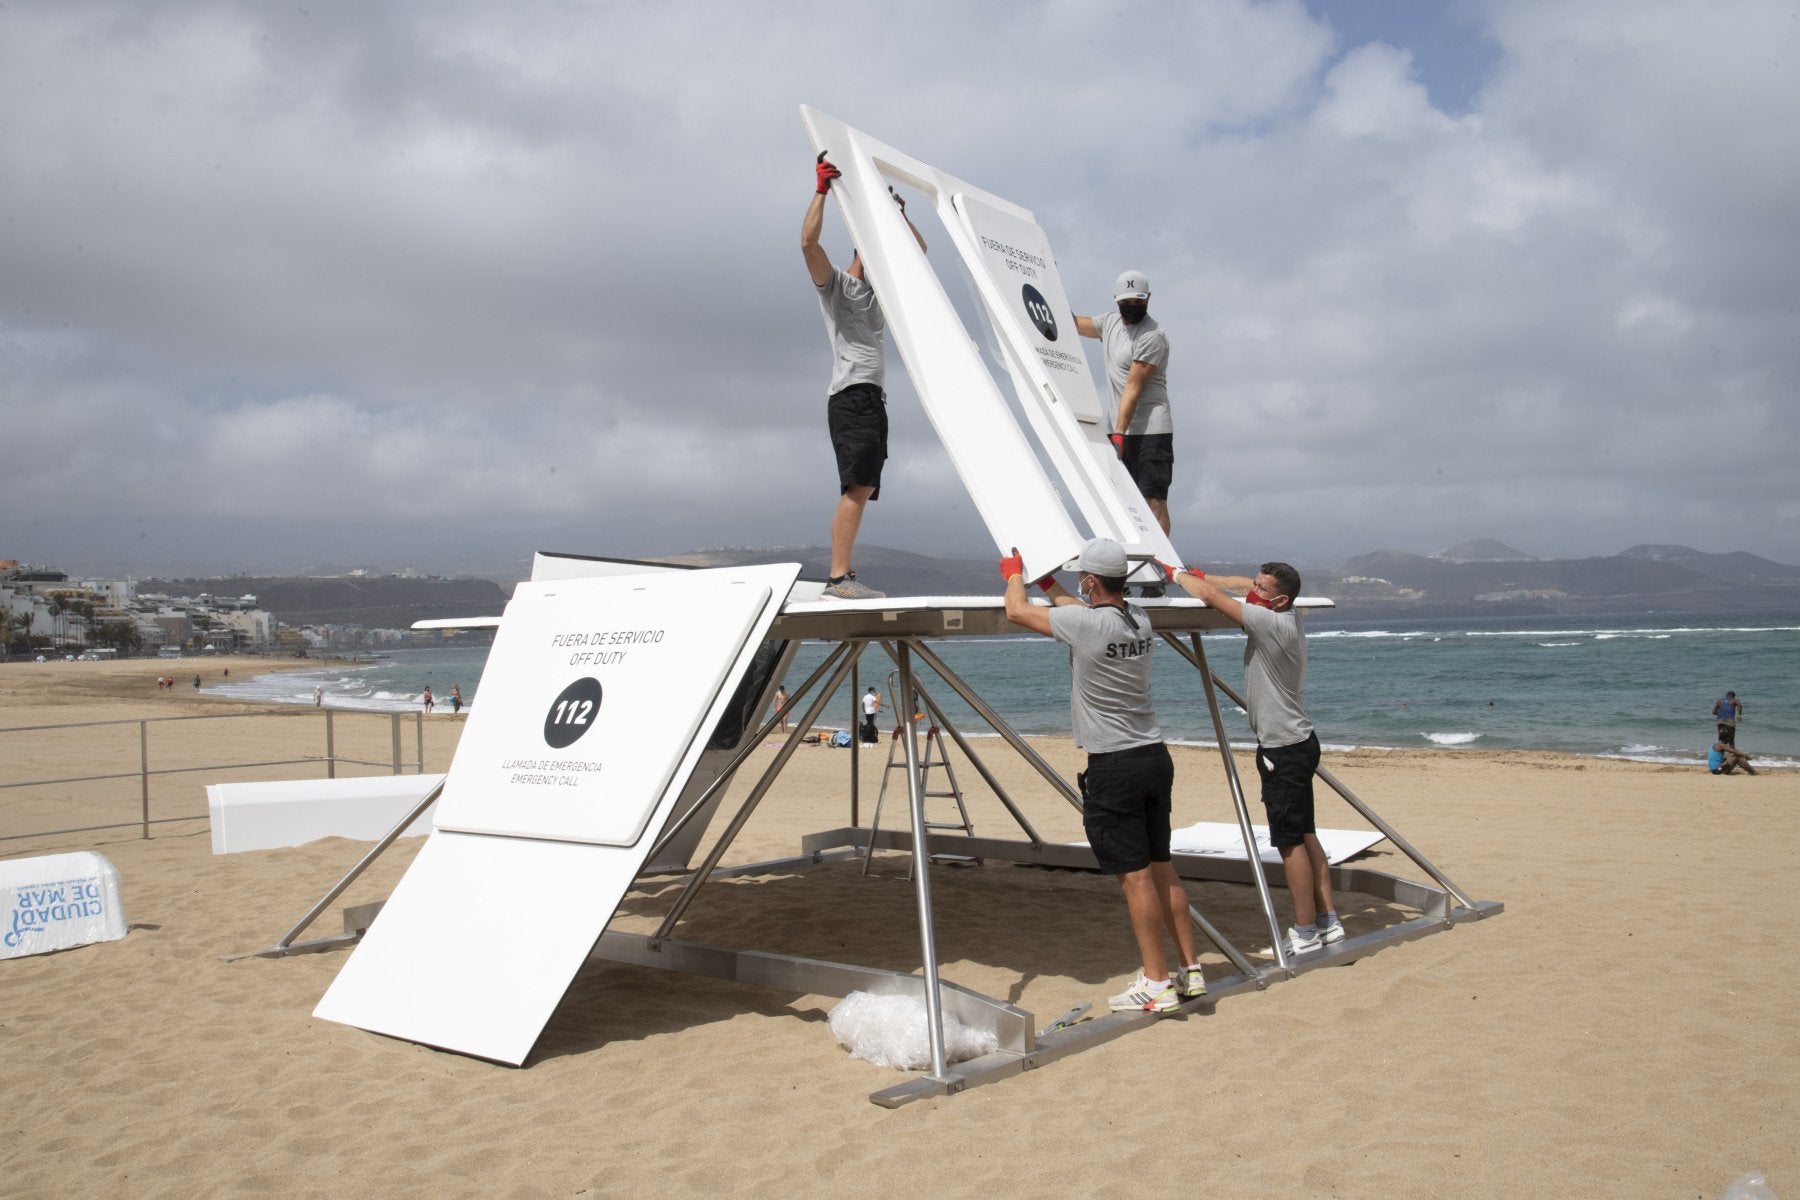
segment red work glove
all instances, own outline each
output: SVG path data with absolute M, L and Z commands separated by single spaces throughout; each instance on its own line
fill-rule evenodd
M 1114 433 L 1109 435 L 1109 439 L 1119 457 L 1123 459 L 1125 446 L 1124 435 L 1120 433 Z
M 821 151 L 817 157 L 815 170 L 817 194 L 825 194 L 830 190 L 831 181 L 841 176 L 841 172 L 825 158 L 826 151 Z
M 1177 574 L 1183 572 L 1187 573 L 1197 578 L 1202 579 L 1206 578 L 1205 571 L 1190 567 L 1173 566 L 1160 560 L 1156 560 L 1156 564 L 1164 573 L 1168 582 L 1173 583 Z
M 1056 585 L 1055 581 L 1052 575 L 1046 575 L 1036 581 L 1036 586 L 1040 588 L 1044 593 L 1049 594 Z
M 1023 561 L 1015 546 L 1009 555 L 1002 557 L 999 561 L 999 569 L 1003 581 L 1010 583 L 1013 577 L 1023 575 Z
M 888 189 L 891 196 L 900 209 L 903 216 L 905 212 L 906 202 L 890 184 Z

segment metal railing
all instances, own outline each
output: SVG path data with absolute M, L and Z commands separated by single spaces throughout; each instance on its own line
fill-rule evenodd
M 137 779 L 140 814 L 137 820 L 56 829 L 0 834 L 0 842 L 139 826 L 142 838 L 149 838 L 151 825 L 206 819 L 206 813 L 156 818 L 151 817 L 151 779 L 158 776 L 323 764 L 326 778 L 337 778 L 339 765 L 391 768 L 391 774 L 425 773 L 424 723 L 422 713 L 367 713 L 326 709 L 291 713 L 232 713 L 112 720 L 0 728 L 0 774 L 17 757 L 4 751 L 10 735 L 42 735 L 55 731 L 137 726 L 136 768 L 76 776 L 19 780 L 0 778 L 0 790 Z M 312 720 L 323 718 L 324 755 L 301 758 L 152 767 L 150 727 L 202 721 L 273 721 Z M 353 721 L 388 720 L 390 757 L 384 760 L 351 757 L 337 753 L 338 721 L 346 718 Z M 415 753 L 409 761 L 403 757 L 402 721 L 410 718 L 414 726 Z

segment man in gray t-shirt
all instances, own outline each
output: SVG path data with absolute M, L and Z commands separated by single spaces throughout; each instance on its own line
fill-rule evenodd
M 831 549 L 827 594 L 842 599 L 870 599 L 884 596 L 858 581 L 852 565 L 854 546 L 866 503 L 879 497 L 882 467 L 887 457 L 888 424 L 883 389 L 885 316 L 856 251 L 847 269 L 835 268 L 820 245 L 826 196 L 839 173 L 821 151 L 815 166 L 816 191 L 803 220 L 802 251 L 819 299 L 833 358 L 828 395 L 828 423 L 838 466 L 840 495 L 831 524 Z M 889 188 L 904 220 L 905 202 Z M 925 241 L 907 219 L 922 251 Z
M 1086 770 L 1080 777 L 1084 827 L 1101 871 L 1119 878 L 1143 964 L 1137 978 L 1123 993 L 1108 998 L 1112 1010 L 1170 1011 L 1206 991 L 1197 958 L 1185 890 L 1171 863 L 1170 825 L 1173 766 L 1155 715 L 1151 695 L 1151 654 L 1156 638 L 1145 611 L 1124 601 L 1124 578 L 1129 569 L 1123 549 L 1111 539 L 1094 539 L 1085 546 L 1078 561 L 1080 599 L 1047 578 L 1039 582 L 1051 599 L 1050 607 L 1034 606 L 1026 596 L 1022 564 L 1016 555 L 1001 560 L 1009 621 L 1053 638 L 1071 647 L 1071 718 L 1077 744 L 1088 753 Z M 1162 938 L 1165 929 L 1176 944 L 1183 966 L 1171 981 Z
M 1245 630 L 1245 695 L 1250 723 L 1258 741 L 1257 762 L 1271 843 L 1279 852 L 1296 917 L 1287 940 L 1291 954 L 1308 953 L 1345 937 L 1331 898 L 1328 860 L 1316 835 L 1313 784 L 1320 758 L 1319 741 L 1302 704 L 1306 655 L 1304 628 L 1292 605 L 1302 586 L 1297 570 L 1283 562 L 1263 563 L 1241 602 L 1199 571 L 1173 570 L 1173 582 Z
M 1082 336 L 1101 339 L 1106 357 L 1106 373 L 1117 413 L 1111 441 L 1166 535 L 1170 527 L 1167 499 L 1172 476 L 1173 440 L 1167 381 L 1169 346 L 1166 335 L 1147 311 L 1150 294 L 1147 278 L 1141 271 L 1129 270 L 1120 275 L 1114 286 L 1117 311 L 1098 318 L 1075 316 L 1076 329 Z

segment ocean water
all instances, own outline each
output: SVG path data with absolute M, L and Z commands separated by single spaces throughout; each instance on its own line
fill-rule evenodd
M 1451 621 L 1328 627 L 1315 618 L 1309 631 L 1308 709 L 1326 746 L 1464 749 L 1534 749 L 1662 762 L 1697 763 L 1714 737 L 1711 705 L 1729 688 L 1747 703 L 1738 743 L 1764 765 L 1800 768 L 1800 618 L 1705 620 L 1686 615 L 1670 620 L 1583 621 L 1570 619 L 1500 622 Z M 444 712 L 451 684 L 460 684 L 467 707 L 476 704 L 486 648 L 400 650 L 367 664 L 257 677 L 207 689 L 219 694 L 310 706 L 315 685 L 323 688 L 328 706 L 377 711 L 417 711 L 423 686 L 431 686 Z M 1019 731 L 1029 734 L 1068 734 L 1068 651 L 1047 638 L 1027 637 L 948 639 L 932 643 L 937 652 Z M 1211 745 L 1215 740 L 1197 673 L 1167 647 L 1158 645 L 1154 682 L 1159 720 L 1172 741 Z M 1221 633 L 1203 639 L 1215 672 L 1241 691 L 1243 637 Z M 966 734 L 977 737 L 987 729 L 948 687 L 922 669 L 924 687 Z M 899 679 L 892 663 L 873 646 L 862 658 L 859 687 L 876 686 L 890 702 Z M 821 721 L 843 727 L 852 722 L 853 698 L 847 683 L 828 704 Z M 786 681 L 796 687 L 829 648 L 802 645 Z M 1244 715 L 1220 695 L 1230 742 L 1250 744 Z

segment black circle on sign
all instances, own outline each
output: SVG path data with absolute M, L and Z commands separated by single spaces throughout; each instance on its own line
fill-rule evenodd
M 550 747 L 560 749 L 571 745 L 585 734 L 594 723 L 601 703 L 602 689 L 598 680 L 591 677 L 585 677 L 568 685 L 551 704 L 544 723 L 544 740 Z
M 1025 310 L 1041 334 L 1049 341 L 1053 342 L 1057 340 L 1057 326 L 1053 312 L 1041 293 L 1034 287 L 1028 284 L 1023 286 L 1022 297 Z

